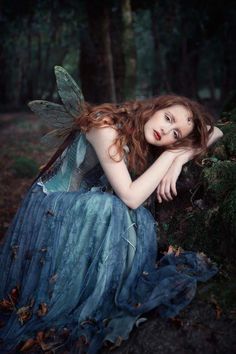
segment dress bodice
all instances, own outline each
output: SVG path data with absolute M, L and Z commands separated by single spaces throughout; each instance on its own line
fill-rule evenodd
M 81 133 L 75 137 L 72 143 L 55 162 L 50 170 L 45 173 L 37 183 L 42 186 L 45 193 L 61 191 L 78 191 L 81 187 L 90 188 L 100 186 L 109 190 L 110 188 L 108 180 L 105 176 L 94 149 L 86 138 L 85 134 Z

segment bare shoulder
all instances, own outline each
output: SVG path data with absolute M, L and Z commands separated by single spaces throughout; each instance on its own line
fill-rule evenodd
M 96 127 L 91 128 L 87 133 L 86 131 L 86 136 L 87 140 L 91 143 L 95 143 L 99 140 L 100 141 L 113 141 L 117 136 L 117 132 L 115 128 L 111 126 L 107 126 L 103 127 L 95 128 Z

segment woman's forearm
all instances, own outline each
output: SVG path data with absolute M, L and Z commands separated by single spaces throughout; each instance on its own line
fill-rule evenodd
M 164 151 L 156 161 L 139 177 L 130 184 L 129 189 L 125 192 L 128 193 L 120 198 L 128 205 L 134 209 L 141 205 L 154 191 L 176 158 L 180 154 L 176 152 Z
M 189 149 L 181 155 L 177 157 L 178 160 L 183 164 L 184 164 L 193 159 L 201 150 L 202 149 Z M 217 127 L 214 127 L 214 129 L 210 136 L 209 137 L 207 144 L 207 148 L 208 147 L 218 140 L 220 138 L 223 136 L 223 132 Z

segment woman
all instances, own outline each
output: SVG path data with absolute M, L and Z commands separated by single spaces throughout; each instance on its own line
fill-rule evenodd
M 171 95 L 142 101 L 128 102 L 122 105 L 108 104 L 93 107 L 85 103 L 73 80 L 62 68 L 56 67 L 57 80 L 64 107 L 39 101 L 33 102 L 30 107 L 39 113 L 43 104 L 48 116 L 55 118 L 57 130 L 49 134 L 58 136 L 64 141 L 33 184 L 16 215 L 8 232 L 1 254 L 1 266 L 4 271 L 1 277 L 0 292 L 2 315 L 2 353 L 25 351 L 30 348 L 34 351 L 58 351 L 81 352 L 96 353 L 106 340 L 117 344 L 122 339 L 127 339 L 134 324 L 142 320 L 141 315 L 155 307 L 162 316 L 174 316 L 191 301 L 195 293 L 197 280 L 206 280 L 215 274 L 217 270 L 206 257 L 192 252 L 183 252 L 178 255 L 168 254 L 157 260 L 156 223 L 150 212 L 142 205 L 156 189 L 158 201 L 171 200 L 176 193 L 176 182 L 184 163 L 193 158 L 223 134 L 217 127 L 213 128 L 210 118 L 201 106 L 187 98 Z M 67 116 L 68 124 L 62 123 L 62 117 Z M 68 120 L 68 111 L 71 116 Z

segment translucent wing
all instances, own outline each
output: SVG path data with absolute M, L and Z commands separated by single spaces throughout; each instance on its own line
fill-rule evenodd
M 32 111 L 36 114 L 49 125 L 55 128 L 59 128 L 68 127 L 72 125 L 74 121 L 74 117 L 70 115 L 64 107 L 64 106 L 46 101 L 42 100 L 35 100 L 30 102 L 29 101 L 28 105 Z
M 73 79 L 68 73 L 65 69 L 59 66 L 55 66 L 55 73 L 57 82 L 58 92 L 62 101 L 63 102 L 66 109 L 73 117 L 77 117 L 80 115 L 81 111 L 82 103 L 84 102 L 84 98 L 82 93 L 80 89 Z
M 78 86 L 73 79 L 68 73 L 65 69 L 59 66 L 54 67 L 56 77 L 58 92 L 60 97 L 62 101 L 62 105 L 50 102 L 43 100 L 35 100 L 28 103 L 28 105 L 33 112 L 35 113 L 49 125 L 55 129 L 51 131 L 42 138 L 42 142 L 52 147 L 56 147 L 62 143 L 66 137 L 74 128 L 74 124 L 75 120 L 81 113 L 84 100 L 83 94 Z
M 45 135 L 40 139 L 42 143 L 46 145 L 50 148 L 56 148 L 63 143 L 63 142 L 68 135 L 71 131 L 71 128 L 67 128 L 69 129 L 55 129 L 51 131 Z

